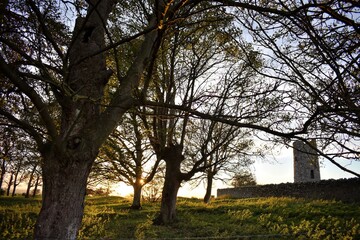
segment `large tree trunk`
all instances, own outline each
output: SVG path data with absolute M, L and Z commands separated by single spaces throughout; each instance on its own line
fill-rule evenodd
M 176 204 L 178 191 L 180 187 L 181 181 L 175 176 L 170 173 L 165 177 L 165 179 L 164 186 L 162 194 L 162 199 L 161 204 L 160 215 L 155 219 L 154 223 L 160 225 L 164 224 L 165 225 L 174 222 L 176 219 Z
M 208 172 L 207 175 L 207 184 L 206 193 L 204 197 L 204 203 L 209 203 L 211 199 L 211 195 L 213 182 L 213 176 L 212 172 Z
M 160 212 L 159 216 L 154 220 L 154 224 L 160 225 L 163 224 L 165 225 L 174 222 L 176 218 L 176 204 L 178 191 L 180 187 L 182 179 L 181 176 L 181 163 L 184 159 L 182 152 L 182 147 L 178 145 L 172 145 L 164 149 L 163 158 L 166 163 L 166 168 L 164 185 L 162 194 L 162 198 Z
M 85 144 L 80 146 L 72 153 L 70 149 L 64 153 L 56 151 L 56 146 L 52 147 L 48 153 L 43 154 L 44 159 L 43 174 L 43 198 L 41 210 L 35 226 L 35 239 L 47 240 L 48 239 L 76 239 L 77 234 L 81 224 L 84 208 L 84 202 L 87 180 L 91 167 L 92 163 L 96 157 L 97 153 L 85 150 Z
M 138 180 L 136 180 L 136 182 L 133 186 L 134 191 L 133 202 L 132 201 L 131 209 L 137 209 L 137 210 L 142 208 L 141 205 L 141 199 L 142 185 L 140 181 Z
M 112 72 L 106 68 L 106 60 L 104 52 L 100 52 L 105 48 L 104 25 L 115 1 L 111 0 L 104 1 L 96 0 L 90 0 L 86 18 L 79 17 L 76 21 L 72 39 L 68 54 L 69 58 L 68 76 L 65 80 L 67 85 L 75 95 L 68 94 L 62 96 L 60 100 L 62 111 L 59 136 L 48 143 L 40 149 L 44 162 L 42 167 L 43 179 L 43 204 L 35 226 L 35 239 L 76 239 L 77 234 L 80 227 L 84 209 L 84 202 L 87 180 L 92 164 L 97 156 L 98 150 L 103 140 L 97 135 L 98 129 L 107 126 L 96 126 L 96 120 L 100 115 L 100 101 L 103 95 L 104 88 Z

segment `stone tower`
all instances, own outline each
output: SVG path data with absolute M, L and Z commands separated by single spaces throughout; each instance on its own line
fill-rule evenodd
M 318 155 L 316 151 L 316 141 L 314 140 L 310 141 L 310 145 L 298 140 L 293 143 L 294 159 L 294 182 L 309 182 L 320 181 L 320 173 Z

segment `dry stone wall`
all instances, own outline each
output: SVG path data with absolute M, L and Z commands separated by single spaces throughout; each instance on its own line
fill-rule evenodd
M 292 183 L 272 184 L 267 185 L 247 186 L 235 188 L 219 189 L 217 191 L 217 197 L 225 196 L 235 198 L 244 198 L 267 197 L 290 197 L 312 199 L 317 199 L 338 200 L 346 202 L 360 202 L 360 178 L 349 178 L 351 179 L 328 180 L 324 180 L 317 182 Z

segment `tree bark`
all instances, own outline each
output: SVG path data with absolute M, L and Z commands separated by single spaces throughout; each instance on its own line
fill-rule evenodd
M 43 172 L 43 194 L 42 207 L 39 216 L 35 225 L 35 239 L 43 240 L 52 239 L 76 239 L 77 234 L 81 224 L 84 208 L 84 202 L 87 180 L 91 168 L 92 162 L 96 159 L 97 152 L 86 151 L 86 146 L 82 145 L 72 152 L 68 150 L 64 152 L 58 151 L 55 144 L 49 152 L 43 152 L 44 161 Z
M 100 116 L 100 104 L 105 86 L 112 72 L 106 68 L 106 58 L 103 50 L 105 46 L 105 32 L 104 25 L 115 2 L 111 0 L 104 1 L 96 0 L 90 0 L 86 18 L 79 17 L 76 21 L 73 33 L 73 38 L 68 49 L 68 75 L 65 79 L 66 85 L 71 89 L 70 93 L 59 96 L 59 102 L 62 108 L 59 135 L 54 134 L 53 139 L 39 148 L 43 159 L 42 171 L 43 175 L 43 192 L 42 207 L 35 226 L 34 239 L 63 239 L 69 240 L 76 239 L 81 224 L 84 208 L 84 201 L 88 176 L 92 165 L 98 153 L 98 149 L 103 141 L 96 135 L 99 127 L 95 120 Z
M 137 180 L 135 184 L 133 185 L 134 193 L 133 200 L 132 204 L 130 208 L 138 210 L 142 208 L 141 203 L 142 184 Z
M 178 145 L 172 145 L 164 149 L 163 158 L 166 163 L 166 168 L 164 185 L 162 195 L 161 205 L 160 212 L 159 216 L 154 220 L 154 224 L 159 225 L 164 225 L 172 223 L 176 220 L 176 204 L 178 191 L 180 187 L 182 181 L 181 174 L 181 163 L 184 159 L 182 152 L 182 146 Z
M 213 182 L 213 174 L 210 172 L 208 172 L 207 175 L 207 184 L 206 193 L 204 197 L 204 203 L 209 203 L 211 199 L 211 195 Z

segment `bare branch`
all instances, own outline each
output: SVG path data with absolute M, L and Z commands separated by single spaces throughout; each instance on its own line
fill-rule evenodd
M 23 92 L 31 99 L 38 111 L 41 117 L 44 122 L 46 127 L 49 132 L 49 135 L 54 139 L 56 138 L 58 134 L 57 133 L 56 126 L 46 105 L 42 100 L 41 98 L 32 87 L 29 86 L 25 81 L 21 79 L 16 75 L 16 71 L 15 71 L 9 67 L 5 60 L 1 55 L 0 57 L 0 69 L 2 69 L 5 75 Z

